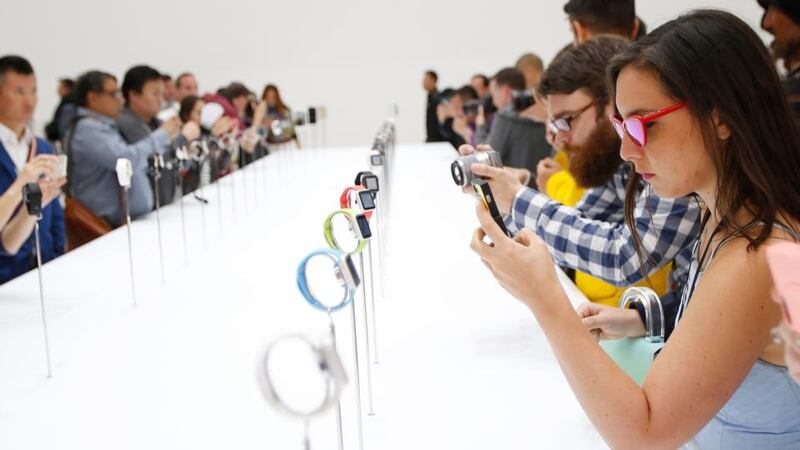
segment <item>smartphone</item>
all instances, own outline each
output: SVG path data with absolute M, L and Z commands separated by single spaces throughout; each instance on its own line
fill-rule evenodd
M 800 334 L 800 270 L 800 244 L 789 242 L 784 242 L 769 246 L 766 250 L 766 256 L 776 291 L 783 307 L 785 316 L 793 331 Z
M 67 176 L 68 162 L 68 156 L 65 154 L 59 154 L 58 157 L 58 163 L 57 167 L 56 178 L 62 178 Z
M 511 233 L 507 229 L 498 208 L 491 191 L 489 183 L 487 180 L 478 178 L 473 181 L 472 184 L 476 194 L 481 200 L 495 222 L 501 229 L 506 236 L 512 237 Z

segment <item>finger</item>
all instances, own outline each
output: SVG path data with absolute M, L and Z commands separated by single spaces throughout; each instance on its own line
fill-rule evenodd
M 489 151 L 493 151 L 493 148 L 488 144 L 480 144 L 478 145 L 477 146 L 477 151 L 483 151 L 481 152 Z
M 485 261 L 489 256 L 489 253 L 491 249 L 491 245 L 486 243 L 483 239 L 486 235 L 485 231 L 481 228 L 477 228 L 473 234 L 470 246 L 473 251 L 481 257 L 481 259 Z
M 476 175 L 492 179 L 496 179 L 503 175 L 504 173 L 503 169 L 479 163 L 474 163 L 471 165 L 471 169 Z
M 458 151 L 461 156 L 464 156 L 472 154 L 476 151 L 475 150 L 473 146 L 466 144 L 464 144 L 459 147 Z
M 602 325 L 600 319 L 595 315 L 591 316 L 580 319 L 582 323 L 587 330 L 602 330 Z
M 56 155 L 48 154 L 39 154 L 32 159 L 31 162 L 48 161 L 53 161 L 53 162 L 57 161 L 58 157 Z
M 538 236 L 538 235 L 528 228 L 522 228 L 515 238 L 514 240 L 518 243 L 526 247 L 531 247 L 535 244 L 542 241 Z
M 576 310 L 579 317 L 584 318 L 591 316 L 596 315 L 596 311 L 593 307 L 591 302 L 585 302 L 580 304 Z
M 506 236 L 500 227 L 495 222 L 482 202 L 478 200 L 476 207 L 476 213 L 482 229 L 495 245 L 498 245 L 510 239 Z

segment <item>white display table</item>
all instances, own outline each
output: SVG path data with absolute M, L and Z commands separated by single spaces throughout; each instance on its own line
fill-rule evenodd
M 207 245 L 204 249 L 200 203 L 188 196 L 185 201 L 190 263 L 184 264 L 179 203 L 161 209 L 167 270 L 166 285 L 161 286 L 155 214 L 133 224 L 134 259 L 139 307 L 131 307 L 126 231 L 121 228 L 43 267 L 54 376 L 47 380 L 36 274 L 30 273 L 0 287 L 0 449 L 302 449 L 302 425 L 277 414 L 264 402 L 255 380 L 256 357 L 271 339 L 293 331 L 324 337 L 328 318 L 306 305 L 295 285 L 296 264 L 311 250 L 325 247 L 321 222 L 338 204 L 339 194 L 366 165 L 367 148 L 282 151 L 251 166 L 221 181 L 221 205 L 216 185 L 204 188 Z M 365 449 L 457 449 L 606 448 L 575 399 L 534 317 L 498 285 L 468 246 L 475 227 L 474 200 L 460 192 L 447 174 L 455 152 L 447 145 L 398 146 L 391 214 L 386 238 L 385 298 L 376 298 L 381 363 L 373 366 L 375 416 L 364 416 Z M 345 448 L 356 449 L 350 312 L 336 313 L 340 352 L 352 380 L 344 395 Z M 334 414 L 330 413 L 311 424 L 312 449 L 336 449 Z M 564 284 L 575 303 L 581 295 L 566 278 Z M 224 211 L 221 230 L 218 208 Z

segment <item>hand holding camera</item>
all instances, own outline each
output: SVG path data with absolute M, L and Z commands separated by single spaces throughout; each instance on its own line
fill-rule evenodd
M 211 130 L 211 134 L 218 137 L 233 130 L 235 124 L 231 118 L 227 116 L 223 116 L 218 120 L 214 124 Z
M 548 157 L 541 160 L 537 165 L 537 176 L 536 180 L 537 188 L 541 193 L 546 193 L 546 189 L 547 183 L 552 175 L 562 170 L 561 166 L 551 158 Z
M 162 123 L 160 128 L 166 131 L 170 140 L 174 139 L 180 131 L 181 127 L 181 123 L 179 117 L 172 117 L 172 118 Z
M 23 184 L 33 182 L 37 182 L 40 177 L 45 176 L 51 178 L 55 177 L 57 173 L 58 156 L 47 154 L 41 154 L 36 156 L 24 165 L 18 177 L 19 182 Z
M 42 193 L 42 207 L 48 206 L 53 200 L 57 199 L 62 192 L 62 188 L 66 183 L 66 177 L 58 177 L 60 178 L 46 179 L 41 179 L 38 183 Z
M 181 135 L 189 142 L 196 140 L 200 137 L 201 131 L 199 125 L 192 121 L 184 123 L 181 129 Z

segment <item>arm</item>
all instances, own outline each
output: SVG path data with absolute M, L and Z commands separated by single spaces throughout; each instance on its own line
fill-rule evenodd
M 633 244 L 633 236 L 625 224 L 616 220 L 610 222 L 605 219 L 622 208 L 619 187 L 609 186 L 590 190 L 575 208 L 567 207 L 532 189 L 524 187 L 510 171 L 475 163 L 472 168 L 474 173 L 488 179 L 501 213 L 512 216 L 511 232 L 527 228 L 534 231 L 545 241 L 558 264 L 579 270 L 617 286 L 628 286 L 643 279 L 640 262 Z M 700 210 L 687 199 L 665 199 L 650 195 L 639 195 L 634 214 L 645 249 L 645 262 L 649 263 L 648 272 L 652 273 L 677 257 L 683 257 L 698 235 Z
M 30 215 L 22 207 L 0 234 L 0 241 L 3 253 L 11 255 L 16 254 L 29 237 L 38 218 Z M 56 250 L 58 255 L 63 254 L 64 245 L 64 229 L 63 212 L 59 204 L 49 205 L 61 194 L 61 188 L 66 182 L 66 178 L 46 180 L 39 181 L 43 196 L 42 203 L 43 208 L 48 207 L 53 211 L 52 228 L 44 231 L 53 233 L 54 243 L 61 246 Z
M 116 161 L 121 158 L 126 158 L 130 160 L 135 170 L 140 170 L 147 167 L 147 157 L 153 153 L 164 153 L 169 141 L 168 133 L 162 128 L 157 129 L 145 138 L 133 144 L 127 144 L 119 133 L 113 128 L 100 123 L 94 120 L 82 120 L 79 124 L 74 137 L 72 147 L 82 149 L 86 158 L 101 167 L 112 171 L 116 171 Z
M 766 294 L 771 284 L 763 255 L 746 251 L 746 242 L 733 241 L 720 252 L 701 280 L 684 317 L 655 362 L 641 387 L 623 373 L 586 332 L 558 282 L 546 244 L 529 229 L 525 229 L 515 241 L 506 238 L 484 210 L 478 207 L 478 215 L 482 226 L 473 237 L 472 246 L 505 289 L 529 307 L 544 331 L 564 373 L 582 407 L 610 447 L 622 449 L 657 448 L 675 448 L 685 443 L 701 430 L 734 393 L 770 341 L 769 327 L 779 319 L 781 313 Z M 493 248 L 482 241 L 484 229 L 494 243 Z
M 62 208 L 56 199 L 55 203 L 49 206 L 51 213 L 51 224 L 49 232 L 51 233 L 53 244 L 53 254 L 56 256 L 60 256 L 64 254 L 66 245 L 65 234 L 65 228 L 64 213 Z
M 565 206 L 532 189 L 521 189 L 515 197 L 510 212 L 516 229 L 528 228 L 535 231 L 548 245 L 557 264 L 572 267 L 620 287 L 631 285 L 643 279 L 641 265 L 633 243 L 632 233 L 624 223 L 608 222 L 587 218 L 587 208 L 604 209 L 604 202 L 600 196 L 593 202 L 581 202 L 575 209 Z M 634 212 L 638 229 L 646 250 L 644 256 L 646 262 L 657 261 L 647 272 L 652 273 L 671 261 L 681 252 L 689 248 L 696 238 L 699 231 L 699 209 L 687 199 L 666 199 L 640 194 Z

